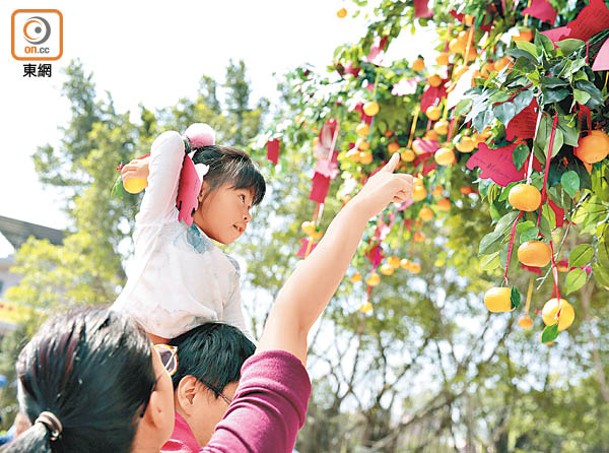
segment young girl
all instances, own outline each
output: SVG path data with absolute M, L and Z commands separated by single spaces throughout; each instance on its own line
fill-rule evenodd
M 184 137 L 173 131 L 163 133 L 154 140 L 149 158 L 136 160 L 122 168 L 123 181 L 135 177 L 147 177 L 147 188 L 137 215 L 134 236 L 135 256 L 129 272 L 127 284 L 112 307 L 116 311 L 127 313 L 136 319 L 150 335 L 154 342 L 162 342 L 179 335 L 204 322 L 222 320 L 247 332 L 240 305 L 239 269 L 237 263 L 213 243 L 230 244 L 242 235 L 251 219 L 250 208 L 262 202 L 266 189 L 265 180 L 247 154 L 236 148 L 213 145 L 213 130 L 206 125 L 198 124 L 188 127 Z M 207 168 L 198 198 L 198 206 L 192 216 L 192 226 L 178 220 L 176 204 L 182 167 L 186 152 L 192 152 L 193 164 L 203 164 Z

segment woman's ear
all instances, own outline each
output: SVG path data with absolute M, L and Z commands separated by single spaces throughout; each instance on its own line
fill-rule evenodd
M 198 386 L 198 382 L 196 378 L 190 374 L 181 379 L 176 390 L 175 396 L 176 406 L 180 408 L 183 414 L 189 416 L 193 409 L 193 402 L 197 392 Z

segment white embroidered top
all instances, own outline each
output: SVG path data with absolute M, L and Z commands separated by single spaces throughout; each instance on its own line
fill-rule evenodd
M 127 284 L 111 308 L 131 315 L 150 333 L 166 338 L 173 338 L 207 321 L 221 321 L 234 325 L 247 333 L 240 303 L 239 269 L 237 262 L 222 251 L 194 224 L 190 227 L 178 220 L 178 211 L 175 206 L 181 169 L 185 153 L 185 147 L 182 137 L 176 132 L 164 132 L 154 141 L 150 153 L 148 186 L 142 200 L 134 231 L 135 255 L 129 267 Z

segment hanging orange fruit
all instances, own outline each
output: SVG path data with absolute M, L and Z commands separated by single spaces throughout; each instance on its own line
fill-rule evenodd
M 546 302 L 542 310 L 542 318 L 544 323 L 548 326 L 556 324 L 558 321 L 558 330 L 562 331 L 570 327 L 573 322 L 575 317 L 575 313 L 572 305 L 564 299 L 560 299 L 552 298 Z M 559 309 L 560 309 L 560 313 L 558 314 Z
M 484 295 L 484 303 L 487 309 L 491 312 L 497 313 L 506 312 L 512 311 L 513 309 L 511 302 L 511 289 L 508 287 L 491 287 Z
M 426 110 L 425 112 L 427 116 L 430 120 L 435 121 L 439 119 L 442 113 L 442 111 L 441 107 L 437 106 L 429 106 Z
M 371 101 L 364 104 L 363 109 L 364 113 L 368 116 L 374 116 L 379 113 L 380 109 L 380 108 L 379 104 L 375 101 Z
M 456 157 L 452 149 L 446 147 L 442 147 L 437 150 L 434 154 L 434 159 L 437 164 L 443 166 L 449 166 L 453 165 L 456 161 Z
M 448 133 L 449 123 L 448 121 L 444 120 L 438 120 L 434 125 L 433 129 L 437 134 L 441 135 L 445 135 Z
M 574 150 L 574 154 L 583 162 L 587 164 L 593 164 L 601 161 L 609 155 L 609 136 L 604 132 L 600 130 L 592 130 L 585 137 L 581 137 L 578 142 L 578 146 Z
M 537 267 L 543 267 L 550 263 L 552 254 L 550 246 L 544 242 L 533 240 L 532 241 L 528 241 L 520 245 L 517 252 L 518 258 L 521 263 L 528 266 Z
M 530 212 L 537 210 L 541 203 L 541 193 L 536 187 L 529 184 L 518 184 L 510 189 L 508 196 L 508 201 L 510 205 L 516 209 L 523 211 Z
M 423 58 L 419 57 L 414 61 L 412 65 L 412 69 L 419 72 L 424 70 L 425 68 L 425 63 Z

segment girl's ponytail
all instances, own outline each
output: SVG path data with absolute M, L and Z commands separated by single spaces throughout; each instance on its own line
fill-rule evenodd
M 53 451 L 51 445 L 51 433 L 45 425 L 41 423 L 34 423 L 30 428 L 25 431 L 15 439 L 4 446 L 0 448 L 0 452 L 5 453 L 27 453 L 31 452 L 50 453 Z

